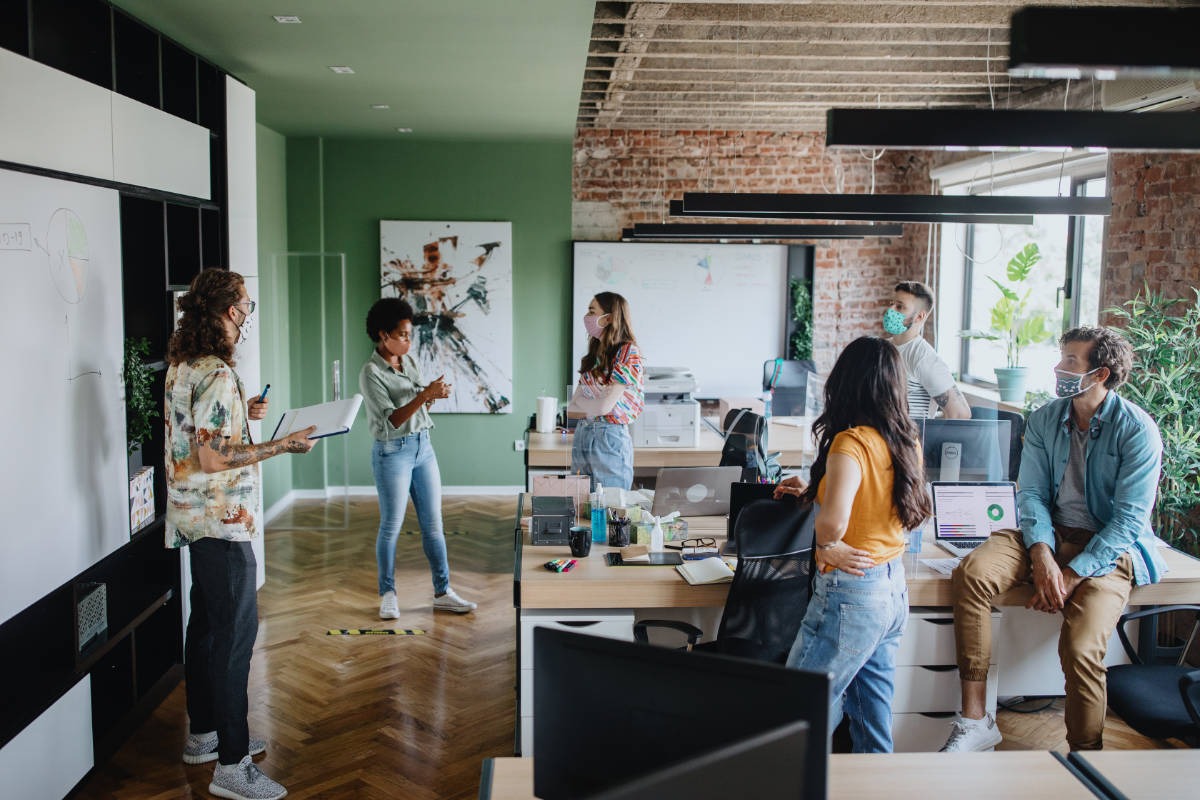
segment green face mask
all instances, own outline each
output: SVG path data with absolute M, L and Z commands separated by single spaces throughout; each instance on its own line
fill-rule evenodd
M 899 335 L 904 333 L 911 327 L 910 323 L 906 322 L 904 315 L 894 309 L 889 307 L 884 313 L 883 318 L 883 328 L 885 332 L 891 335 Z

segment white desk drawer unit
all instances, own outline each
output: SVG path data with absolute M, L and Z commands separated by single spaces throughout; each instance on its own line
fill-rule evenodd
M 593 610 L 522 611 L 520 618 L 520 640 L 519 667 L 520 689 L 519 710 L 521 742 L 520 747 L 522 755 L 533 756 L 533 702 L 534 680 L 533 631 L 539 627 L 551 628 L 628 641 L 633 640 L 634 610 L 625 610 Z
M 897 652 L 893 706 L 893 738 L 895 752 L 925 752 L 939 749 L 949 734 L 950 721 L 961 707 L 961 692 L 956 660 L 952 610 L 947 608 L 930 608 L 914 607 L 910 613 L 905 633 Z M 994 662 L 989 669 L 986 707 L 990 713 L 995 713 L 997 698 L 997 667 Z M 995 633 L 1003 622 L 1001 612 L 992 610 L 992 626 Z

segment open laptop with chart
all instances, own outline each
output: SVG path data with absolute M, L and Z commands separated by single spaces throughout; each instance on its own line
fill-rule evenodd
M 1019 528 L 1015 496 L 1016 486 L 1013 482 L 998 481 L 994 482 L 932 482 L 931 488 L 934 510 L 935 542 L 955 556 L 965 556 L 985 541 L 995 531 L 1007 528 Z

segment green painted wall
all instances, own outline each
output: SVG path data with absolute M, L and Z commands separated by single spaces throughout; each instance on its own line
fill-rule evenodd
M 512 443 L 521 438 L 537 395 L 565 385 L 569 377 L 572 141 L 476 142 L 401 142 L 289 139 L 287 153 L 289 250 L 316 249 L 345 253 L 347 260 L 347 390 L 356 390 L 358 371 L 373 347 L 362 326 L 368 307 L 380 296 L 379 220 L 505 220 L 513 222 L 514 344 L 513 413 L 500 415 L 435 414 L 434 440 L 445 485 L 522 485 L 523 459 Z M 320 300 L 310 292 L 295 294 L 290 314 L 294 389 L 300 376 L 298 342 L 319 348 Z M 369 434 L 362 418 L 349 439 L 351 485 L 372 486 Z M 321 486 L 297 459 L 296 489 Z
M 272 384 L 268 400 L 271 411 L 263 427 L 273 425 L 281 413 L 289 407 L 291 396 L 289 381 L 290 342 L 287 335 L 288 315 L 287 274 L 273 255 L 287 250 L 287 219 L 286 138 L 269 128 L 257 125 L 257 222 L 260 307 L 257 315 L 260 329 L 261 366 L 263 381 Z M 293 489 L 291 456 L 267 460 L 262 466 L 264 507 L 268 509 Z

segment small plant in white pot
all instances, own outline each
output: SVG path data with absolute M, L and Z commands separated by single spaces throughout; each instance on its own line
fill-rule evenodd
M 994 368 L 1001 401 L 1020 403 L 1025 399 L 1026 368 L 1020 365 L 1021 352 L 1027 346 L 1048 341 L 1054 337 L 1050 316 L 1046 311 L 1030 309 L 1031 287 L 1024 286 L 1041 257 L 1037 243 L 1028 243 L 1011 258 L 1006 267 L 1007 283 L 988 276 L 1001 295 L 990 310 L 990 330 L 963 330 L 960 335 L 967 338 L 1000 342 L 1005 348 L 1006 366 Z

